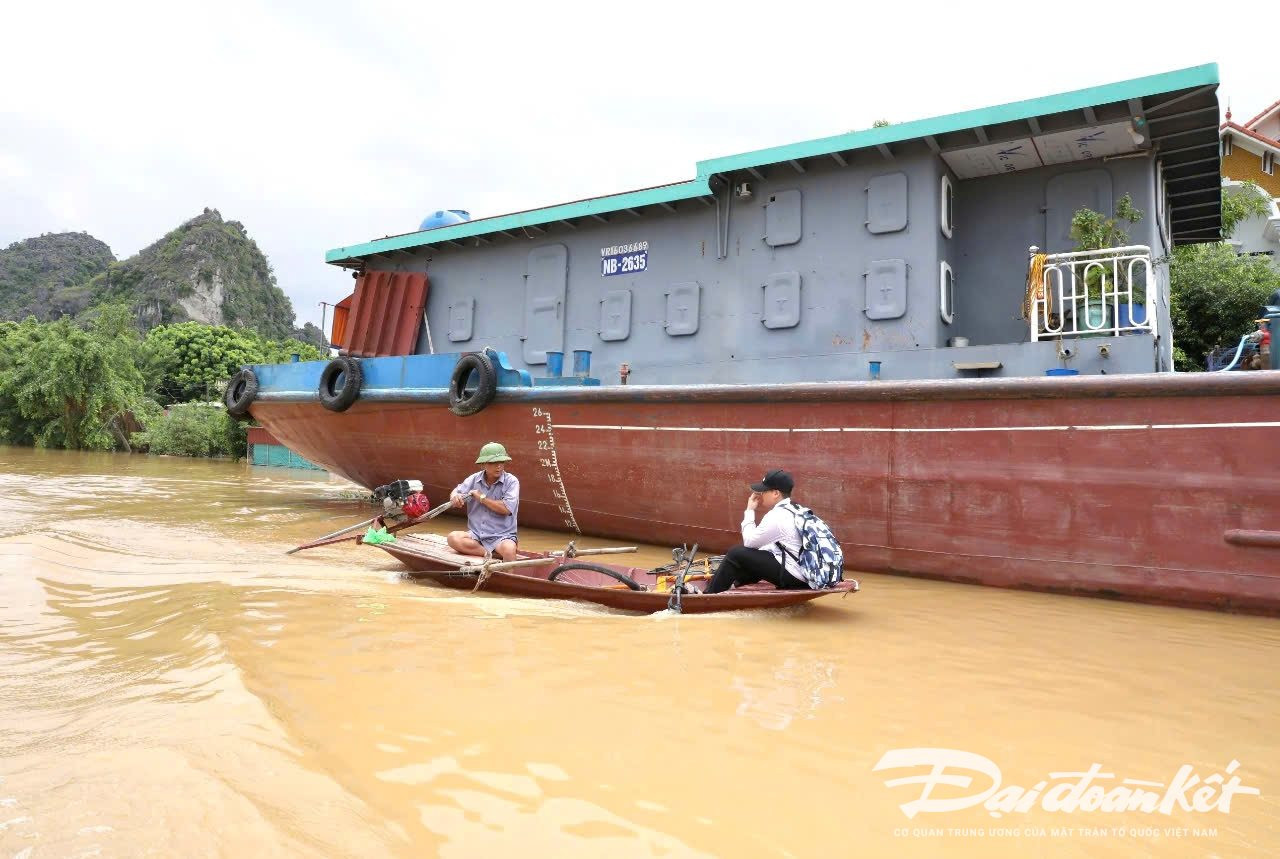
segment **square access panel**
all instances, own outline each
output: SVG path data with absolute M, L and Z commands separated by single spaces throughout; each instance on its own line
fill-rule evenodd
M 766 280 L 763 290 L 762 322 L 766 328 L 773 329 L 796 327 L 800 319 L 800 294 L 801 278 L 799 272 L 782 272 L 770 275 Z
M 905 315 L 907 298 L 907 266 L 905 260 L 898 259 L 872 261 L 866 276 L 865 312 L 868 318 L 873 320 L 896 319 Z
M 691 335 L 696 333 L 698 328 L 700 285 L 696 282 L 686 282 L 672 285 L 666 296 L 666 317 L 664 325 L 667 334 L 673 336 Z
M 464 342 L 471 339 L 473 331 L 473 326 L 475 298 L 466 298 L 449 305 L 449 316 L 448 339 L 452 342 Z
M 602 341 L 618 341 L 627 339 L 630 330 L 632 295 L 630 288 L 607 292 L 601 302 L 600 337 Z
M 765 205 L 765 242 L 770 246 L 782 246 L 798 243 L 802 238 L 801 195 L 800 190 L 786 190 L 770 194 Z
M 869 232 L 876 234 L 896 232 L 905 229 L 908 223 L 907 176 L 903 171 L 877 176 L 870 180 L 867 187 L 867 218 L 866 225 Z

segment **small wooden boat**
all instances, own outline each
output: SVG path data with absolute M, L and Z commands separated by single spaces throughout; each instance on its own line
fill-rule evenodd
M 453 553 L 442 535 L 398 535 L 394 542 L 375 544 L 408 566 L 414 575 L 451 588 L 486 591 L 517 596 L 590 601 L 611 608 L 651 613 L 667 609 L 673 597 L 672 588 L 680 574 L 669 567 L 651 570 L 579 558 L 585 555 L 629 550 L 579 550 L 575 553 L 542 553 L 519 550 L 516 562 L 486 562 L 481 558 Z M 767 584 L 748 585 L 717 594 L 683 593 L 679 599 L 679 610 L 687 614 L 790 606 L 831 595 L 858 592 L 858 581 L 847 579 L 830 588 L 819 590 L 779 590 Z M 709 579 L 709 572 L 690 572 L 687 582 Z

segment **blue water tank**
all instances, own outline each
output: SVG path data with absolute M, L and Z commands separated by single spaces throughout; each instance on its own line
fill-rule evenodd
M 419 230 L 428 230 L 468 222 L 471 218 L 469 212 L 462 210 L 438 210 L 428 215 L 420 224 Z

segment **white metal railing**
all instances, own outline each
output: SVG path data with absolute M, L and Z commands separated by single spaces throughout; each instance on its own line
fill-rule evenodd
M 1030 336 L 1032 341 L 1090 334 L 1119 334 L 1130 331 L 1156 333 L 1156 290 L 1150 247 L 1136 245 L 1095 250 L 1048 254 L 1045 259 L 1038 289 L 1032 298 L 1029 316 Z M 1029 250 L 1033 256 L 1039 252 L 1033 245 Z

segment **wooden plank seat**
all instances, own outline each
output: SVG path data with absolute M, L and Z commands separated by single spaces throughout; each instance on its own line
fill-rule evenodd
M 442 535 L 430 534 L 398 535 L 397 541 L 411 545 L 414 550 L 422 552 L 439 561 L 460 566 L 477 565 L 483 562 L 485 558 L 478 556 L 464 555 L 453 551 L 449 548 L 446 537 Z

